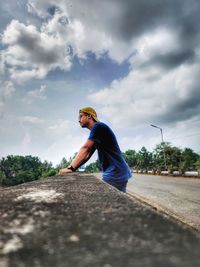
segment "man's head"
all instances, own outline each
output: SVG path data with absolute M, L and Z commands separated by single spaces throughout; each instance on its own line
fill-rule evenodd
M 82 128 L 91 128 L 91 126 L 95 123 L 99 121 L 97 117 L 97 113 L 96 112 L 93 108 L 89 107 L 86 107 L 79 110 L 79 122 Z

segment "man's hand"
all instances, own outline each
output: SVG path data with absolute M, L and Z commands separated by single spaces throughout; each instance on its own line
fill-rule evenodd
M 60 169 L 59 171 L 59 175 L 63 175 L 66 174 L 71 173 L 80 167 L 83 163 L 87 162 L 94 152 L 96 148 L 94 145 L 94 141 L 88 139 L 86 143 L 82 146 L 75 158 L 73 160 L 68 167 L 69 168 Z M 71 170 L 70 168 L 71 166 Z
M 72 173 L 72 170 L 65 168 L 64 169 L 60 169 L 59 171 L 59 175 L 64 175 L 65 174 Z

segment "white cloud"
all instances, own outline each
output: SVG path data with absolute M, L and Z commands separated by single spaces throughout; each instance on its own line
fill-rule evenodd
M 40 152 L 41 157 L 44 159 L 50 158 L 50 160 L 56 164 L 60 163 L 61 159 L 64 157 L 68 159 L 73 156 L 75 152 L 78 152 L 80 148 L 84 143 L 86 141 L 86 137 L 84 135 L 80 135 L 72 134 L 72 130 L 69 135 L 61 135 L 57 137 L 59 138 L 54 138 L 54 139 L 48 147 L 44 150 Z
M 15 91 L 15 89 L 14 84 L 10 81 L 1 81 L 0 79 L 0 117 L 3 116 L 5 105 L 6 101 L 12 96 Z
M 195 147 L 199 147 L 198 141 L 196 137 L 190 142 L 183 138 L 185 132 L 189 135 L 199 132 L 199 123 L 186 127 L 194 118 L 199 119 L 199 83 L 200 63 L 199 30 L 199 6 L 198 1 L 163 1 L 155 5 L 155 1 L 120 1 L 116 0 L 104 1 L 76 0 L 69 2 L 62 0 L 27 0 L 28 13 L 25 14 L 24 5 L 20 12 L 12 13 L 15 20 L 9 21 L 13 10 L 18 8 L 16 4 L 8 3 L 10 17 L 5 19 L 3 25 L 7 25 L 1 37 L 3 43 L 1 47 L 1 68 L 0 73 L 4 75 L 5 82 L 1 83 L 0 104 L 0 111 L 5 113 L 1 118 L 1 152 L 5 155 L 11 153 L 21 153 L 21 146 L 24 154 L 42 155 L 43 159 L 47 159 L 59 162 L 62 156 L 71 157 L 88 137 L 69 120 L 63 119 L 68 115 L 68 119 L 72 119 L 74 110 L 78 105 L 95 104 L 99 115 L 111 124 L 116 132 L 125 131 L 120 135 L 122 148 L 139 148 L 144 145 L 150 148 L 160 141 L 160 134 L 154 129 L 150 129 L 149 123 L 155 123 L 163 127 L 166 141 L 171 141 L 172 137 L 182 136 L 177 143 Z M 130 73 L 122 79 L 114 81 L 99 92 L 91 94 L 89 104 L 85 93 L 85 86 L 79 80 L 79 88 L 75 85 L 73 68 L 70 83 L 64 75 L 59 76 L 61 71 L 70 71 L 74 55 L 83 63 L 82 70 L 87 71 L 84 66 L 87 61 L 87 51 L 94 53 L 98 59 L 104 52 L 105 59 L 110 62 L 107 56 L 119 63 L 128 58 L 130 63 Z M 46 79 L 43 83 L 48 84 L 48 99 L 45 85 L 38 87 L 32 84 L 30 79 Z M 96 85 L 89 85 L 91 92 L 96 92 L 99 87 L 98 81 Z M 14 82 L 18 83 L 16 93 L 14 87 Z M 107 83 L 106 78 L 102 77 L 102 83 Z M 76 79 L 79 79 L 79 73 L 76 73 Z M 26 87 L 21 84 L 27 81 Z M 20 16 L 23 11 L 25 16 Z
M 44 122 L 44 120 L 37 117 L 31 116 L 24 116 L 22 120 L 23 122 L 33 124 L 40 124 Z
M 33 101 L 44 100 L 47 98 L 46 95 L 46 87 L 47 89 L 46 85 L 41 85 L 39 89 L 32 90 L 28 91 L 26 95 L 22 100 L 22 101 L 28 103 L 26 104 L 31 104 Z
M 23 82 L 33 78 L 41 79 L 45 77 L 49 71 L 54 70 L 58 68 L 62 70 L 69 70 L 71 66 L 71 61 L 74 54 L 81 58 L 85 58 L 88 51 L 95 53 L 97 57 L 106 52 L 114 60 L 120 63 L 133 53 L 138 46 L 138 39 L 145 46 L 144 42 L 151 43 L 150 50 L 147 55 L 159 64 L 165 60 L 165 66 L 173 64 L 178 64 L 182 60 L 192 59 L 193 55 L 192 45 L 195 47 L 198 42 L 195 28 L 197 24 L 191 17 L 193 13 L 198 14 L 197 1 L 193 0 L 189 7 L 187 1 L 183 1 L 182 9 L 179 4 L 166 1 L 163 3 L 157 3 L 157 8 L 155 9 L 154 2 L 150 1 L 146 3 L 138 1 L 112 1 L 107 2 L 103 1 L 85 1 L 75 0 L 71 3 L 64 0 L 27 0 L 27 11 L 39 17 L 41 25 L 39 30 L 33 25 L 26 25 L 16 20 L 12 21 L 4 32 L 2 40 L 8 47 L 4 52 L 5 63 L 10 73 L 12 79 L 19 82 Z M 187 40 L 184 39 L 183 33 L 192 40 L 190 47 Z M 163 27 L 156 36 L 152 33 L 161 27 Z M 185 8 L 187 11 L 187 20 L 185 20 Z M 166 31 L 165 28 L 171 28 L 171 32 Z M 187 30 L 187 27 L 191 27 L 190 34 Z M 168 16 L 164 16 L 167 12 Z
M 41 85 L 40 89 L 36 90 L 29 91 L 27 94 L 29 94 L 27 95 L 33 98 L 46 99 L 45 93 L 46 91 L 46 85 Z
M 200 119 L 199 115 L 189 119 L 184 121 L 179 121 L 174 125 L 164 130 L 164 136 L 165 140 L 171 142 L 172 144 L 181 148 L 189 147 L 193 149 L 198 153 L 200 153 L 200 148 L 199 143 L 200 133 L 199 128 L 200 130 Z
M 104 89 L 89 96 L 90 100 L 98 105 L 104 113 L 113 118 L 115 124 L 119 126 L 128 126 L 148 124 L 154 121 L 167 123 L 187 119 L 199 110 L 200 106 L 197 100 L 199 96 L 199 74 L 200 66 L 199 61 L 190 64 L 186 63 L 181 64 L 177 67 L 169 71 L 167 71 L 160 67 L 153 60 L 156 53 L 160 48 L 162 54 L 166 54 L 171 48 L 173 42 L 177 41 L 174 36 L 173 32 L 169 31 L 167 32 L 160 31 L 156 31 L 154 35 L 143 37 L 138 42 L 138 54 L 131 59 L 132 66 L 132 70 L 125 79 L 113 81 L 110 87 Z M 162 47 L 163 42 L 168 44 Z
M 4 99 L 8 98 L 9 97 L 14 93 L 15 89 L 14 84 L 10 81 L 0 81 L 0 90 L 1 98 Z
M 52 134 L 57 136 L 57 137 L 61 135 L 69 134 L 71 126 L 71 122 L 69 120 L 65 120 L 59 119 L 56 123 L 52 124 L 48 127 L 49 132 Z
M 80 58 L 85 58 L 88 51 L 95 53 L 97 57 L 107 51 L 108 51 L 110 57 L 118 62 L 122 62 L 134 49 L 133 45 L 120 38 L 116 34 L 112 34 L 116 31 L 113 30 L 116 26 L 112 28 L 108 27 L 110 23 L 118 23 L 117 16 L 120 16 L 120 5 L 111 2 L 106 4 L 102 2 L 98 7 L 99 9 L 96 8 L 96 2 L 92 3 L 84 3 L 78 0 L 71 3 L 62 0 L 58 1 L 34 1 L 29 0 L 28 4 L 29 8 L 29 12 L 36 14 L 42 18 L 48 18 L 48 21 L 42 25 L 42 29 L 45 33 L 54 35 L 64 40 L 69 45 L 72 47 L 74 53 Z M 51 17 L 48 11 L 48 7 L 54 8 L 55 12 Z M 110 8 L 114 11 L 112 17 L 110 13 Z M 102 12 L 101 16 L 99 16 L 99 12 Z M 116 22 L 112 21 L 116 19 Z
M 4 32 L 2 38 L 2 42 L 8 47 L 4 51 L 5 67 L 9 65 L 9 68 L 7 67 L 10 73 L 11 78 L 19 83 L 22 83 L 32 78 L 36 78 L 40 79 L 45 77 L 48 72 L 57 68 L 64 70 L 69 70 L 71 66 L 70 58 L 69 57 L 65 42 L 58 37 L 60 36 L 55 36 L 49 35 L 42 31 L 38 31 L 34 25 L 26 25 L 16 20 L 12 20 Z
M 54 1 L 56 0 L 44 0 L 40 1 L 28 0 L 27 3 L 27 9 L 29 13 L 32 13 L 40 17 L 41 18 L 46 18 L 50 16 L 50 14 L 48 12 L 48 8 L 57 4 L 60 4 L 61 1 L 60 0 Z
M 31 143 L 31 136 L 29 132 L 26 132 L 21 142 L 21 145 L 22 153 L 26 153 L 26 150 L 27 152 L 30 148 L 29 147 Z
M 2 41 L 5 46 L 8 46 L 2 52 L 3 63 L 2 64 L 2 71 L 8 71 L 12 80 L 18 83 L 23 83 L 33 78 L 40 79 L 44 78 L 49 72 L 58 68 L 67 72 L 71 67 L 71 62 L 73 55 L 77 55 L 80 58 L 86 58 L 87 51 L 91 51 L 99 56 L 106 51 L 110 50 L 113 45 L 113 40 L 103 30 L 99 31 L 94 28 L 91 28 L 78 18 L 71 18 L 67 11 L 57 9 L 54 16 L 49 16 L 47 22 L 43 22 L 41 25 L 41 29 L 39 30 L 33 25 L 26 25 L 16 20 L 12 20 L 3 33 L 2 37 Z M 116 59 L 118 60 L 117 54 L 121 54 L 116 52 Z
M 83 20 L 79 17 L 74 16 L 69 13 L 63 6 L 62 9 L 57 9 L 54 15 L 47 22 L 42 25 L 42 31 L 49 35 L 57 36 L 65 42 L 66 46 L 70 46 L 73 50 L 73 54 L 78 56 L 80 58 L 85 58 L 88 51 L 92 51 L 94 53 L 98 56 L 108 50 L 113 46 L 113 41 L 111 37 L 105 33 L 104 29 L 100 31 L 94 27 L 91 27 L 85 23 L 84 18 Z

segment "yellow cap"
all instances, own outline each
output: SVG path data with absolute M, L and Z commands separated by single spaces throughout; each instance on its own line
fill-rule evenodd
M 92 116 L 95 121 L 99 121 L 97 117 L 97 113 L 96 112 L 93 108 L 89 107 L 86 107 L 81 109 L 80 108 L 79 113 L 86 113 Z

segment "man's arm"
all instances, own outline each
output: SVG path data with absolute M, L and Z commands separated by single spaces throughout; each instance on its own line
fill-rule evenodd
M 71 163 L 70 166 L 71 166 L 75 169 L 79 168 L 82 165 L 89 160 L 89 159 L 92 155 L 96 149 L 94 145 L 94 141 L 88 139 L 86 143 L 82 146 L 74 159 Z M 72 171 L 72 170 L 65 168 L 66 169 L 61 169 L 59 172 L 60 175 L 64 174 L 73 172 Z

